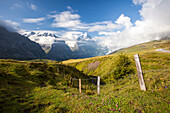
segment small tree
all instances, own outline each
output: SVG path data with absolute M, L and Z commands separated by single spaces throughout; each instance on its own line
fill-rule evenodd
M 133 74 L 134 73 L 134 69 L 132 65 L 132 62 L 129 57 L 124 54 L 120 54 L 116 60 L 115 63 L 115 69 L 111 75 L 111 78 L 116 80 L 124 77 L 130 75 L 128 74 Z

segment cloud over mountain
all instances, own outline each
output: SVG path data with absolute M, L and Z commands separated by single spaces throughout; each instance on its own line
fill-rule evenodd
M 114 22 L 125 27 L 125 28 L 129 28 L 133 25 L 132 24 L 130 20 L 132 19 L 128 18 L 130 17 L 124 16 L 124 14 L 119 15 L 121 16 Z
M 21 20 L 21 18 L 8 20 L 0 21 L 0 24 L 7 26 L 11 29 L 15 30 L 19 26 L 23 26 L 26 28 L 29 26 L 25 23 L 37 23 L 35 24 L 31 24 L 29 29 L 35 30 L 36 29 L 44 30 L 57 31 L 57 35 L 63 37 L 67 37 L 71 40 L 76 38 L 81 35 L 85 32 L 89 32 L 91 35 L 100 45 L 108 47 L 110 51 L 116 50 L 121 48 L 148 41 L 170 36 L 170 20 L 169 22 L 170 16 L 170 0 L 131 0 L 130 4 L 125 5 L 128 9 L 126 11 L 122 11 L 123 5 L 119 7 L 115 7 L 117 10 L 116 11 L 112 10 L 112 6 L 107 10 L 104 8 L 100 8 L 96 5 L 90 8 L 87 7 L 83 8 L 79 4 L 75 5 L 69 4 L 64 5 L 58 8 L 55 6 L 52 8 L 45 4 L 46 9 L 42 9 L 41 5 L 38 4 L 38 2 L 28 3 L 28 0 L 25 5 L 21 2 L 15 4 L 9 5 L 19 9 L 21 4 L 23 10 L 27 8 L 29 13 L 33 15 L 26 16 L 31 18 L 25 18 L 25 13 Z M 139 14 L 132 14 L 134 10 L 138 9 Z M 102 6 L 106 5 L 109 6 L 109 4 L 104 4 L 106 3 L 102 2 L 98 5 Z M 40 17 L 34 18 L 34 14 Z M 13 20 L 17 20 L 17 22 L 11 21 Z M 134 9 L 128 11 L 130 8 Z M 16 23 L 22 21 L 20 24 Z M 127 4 L 130 1 L 126 1 Z M 35 9 L 37 11 L 31 11 Z M 108 15 L 104 15 L 105 12 Z M 113 1 L 112 3 L 117 3 Z M 18 10 L 11 10 L 14 11 Z M 71 7 L 74 6 L 74 8 Z M 92 8 L 95 7 L 95 9 Z M 133 6 L 132 4 L 133 1 Z M 86 3 L 89 4 L 91 3 Z
M 113 23 L 112 21 L 105 21 L 101 22 L 98 22 L 90 24 L 91 26 L 90 25 L 88 31 L 91 32 L 98 31 L 96 32 L 107 31 L 113 31 L 113 30 L 121 28 L 121 26 Z
M 96 37 L 97 40 L 99 40 L 99 43 L 104 46 L 108 46 L 110 50 L 111 51 L 139 43 L 145 42 L 147 41 L 159 39 L 165 37 L 169 37 L 170 35 L 170 20 L 169 22 L 170 15 L 169 10 L 170 12 L 170 1 L 168 0 L 133 0 L 133 3 L 136 5 L 141 5 L 142 7 L 140 11 L 139 12 L 142 18 L 140 19 L 142 20 L 137 20 L 133 26 L 132 25 L 130 21 L 130 17 L 124 17 L 123 13 L 116 22 L 115 20 L 115 22 L 119 24 L 123 24 L 126 28 L 116 33 L 114 32 L 109 36 Z
M 3 26 L 4 27 L 9 31 L 15 32 L 18 31 L 18 28 L 16 28 L 20 26 L 20 24 L 11 20 L 3 20 L 5 21 L 0 20 L 0 26 Z

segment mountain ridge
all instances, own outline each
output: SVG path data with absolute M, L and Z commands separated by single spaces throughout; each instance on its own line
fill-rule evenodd
M 45 58 L 46 54 L 44 52 L 41 48 L 39 44 L 30 40 L 31 39 L 26 38 L 23 36 L 15 32 L 10 32 L 5 28 L 2 26 L 0 26 L 0 58 L 3 59 L 36 59 Z
M 104 48 L 98 45 L 94 39 L 86 32 L 83 34 L 76 37 L 73 35 L 69 35 L 69 37 L 61 37 L 50 32 L 46 31 L 40 32 L 42 31 L 31 31 L 29 32 L 23 32 L 22 34 L 32 40 L 40 44 L 43 50 L 46 51 L 48 58 L 52 58 L 54 60 L 58 60 L 58 59 L 62 60 L 73 59 L 81 58 L 92 57 L 100 55 L 105 55 L 107 52 L 108 51 L 107 48 Z M 61 47 L 57 47 L 57 44 L 61 43 L 62 40 L 65 44 L 61 44 L 64 46 L 58 45 Z M 66 49 L 67 48 L 67 50 L 68 54 L 64 52 Z M 66 45 L 71 49 L 69 50 L 66 46 Z M 59 53 L 61 54 L 57 54 L 57 50 Z M 63 52 L 61 51 L 63 49 Z M 56 58 L 59 57 L 61 58 Z M 60 50 L 58 49 L 62 49 Z M 52 53 L 53 52 L 55 53 Z M 61 57 L 62 56 L 64 57 Z

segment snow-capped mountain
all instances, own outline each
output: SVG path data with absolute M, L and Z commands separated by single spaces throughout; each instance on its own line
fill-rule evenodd
M 79 48 L 78 43 L 77 45 L 77 41 L 65 41 L 65 43 L 69 46 L 72 51 L 78 50 Z
M 85 40 L 91 40 L 92 39 L 90 35 L 86 32 L 85 33 L 77 38 L 78 41 Z
M 29 32 L 24 32 L 23 34 L 24 36 L 29 38 L 29 39 L 38 43 L 41 45 L 46 44 L 50 44 L 54 43 L 54 41 L 57 37 L 58 39 L 58 36 L 50 32 L 46 31 L 31 31 Z
M 86 32 L 83 34 L 76 35 L 72 34 L 68 34 L 64 36 L 59 36 L 54 33 L 56 32 L 46 31 L 31 31 L 27 32 L 24 32 L 21 34 L 29 38 L 30 40 L 35 41 L 35 42 L 40 44 L 42 48 L 47 53 L 48 58 L 55 60 L 55 57 L 57 60 L 65 60 L 71 58 L 80 58 L 91 57 L 101 55 L 103 55 L 107 53 L 107 48 L 104 48 L 97 44 L 97 42 Z M 58 56 L 58 59 L 57 58 Z
M 56 38 L 58 38 L 58 36 L 53 33 L 49 31 L 26 31 L 22 34 L 27 37 L 32 36 L 34 35 L 39 37 L 43 36 L 48 37 L 48 36 Z
M 23 32 L 19 33 L 23 35 L 24 35 L 24 36 L 29 38 L 31 40 L 35 42 L 40 44 L 42 48 L 45 52 L 49 52 L 50 48 L 51 50 L 51 45 L 54 43 L 56 38 L 60 38 L 54 33 L 56 32 L 48 31 L 25 31 Z

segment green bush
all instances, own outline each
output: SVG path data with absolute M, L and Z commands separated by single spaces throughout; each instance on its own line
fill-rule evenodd
M 132 62 L 129 57 L 124 54 L 120 54 L 116 60 L 115 63 L 115 68 L 113 72 L 112 74 L 111 72 L 111 80 L 115 80 L 114 79 L 116 80 L 127 76 L 134 73 L 135 72 L 133 66 L 132 67 Z

